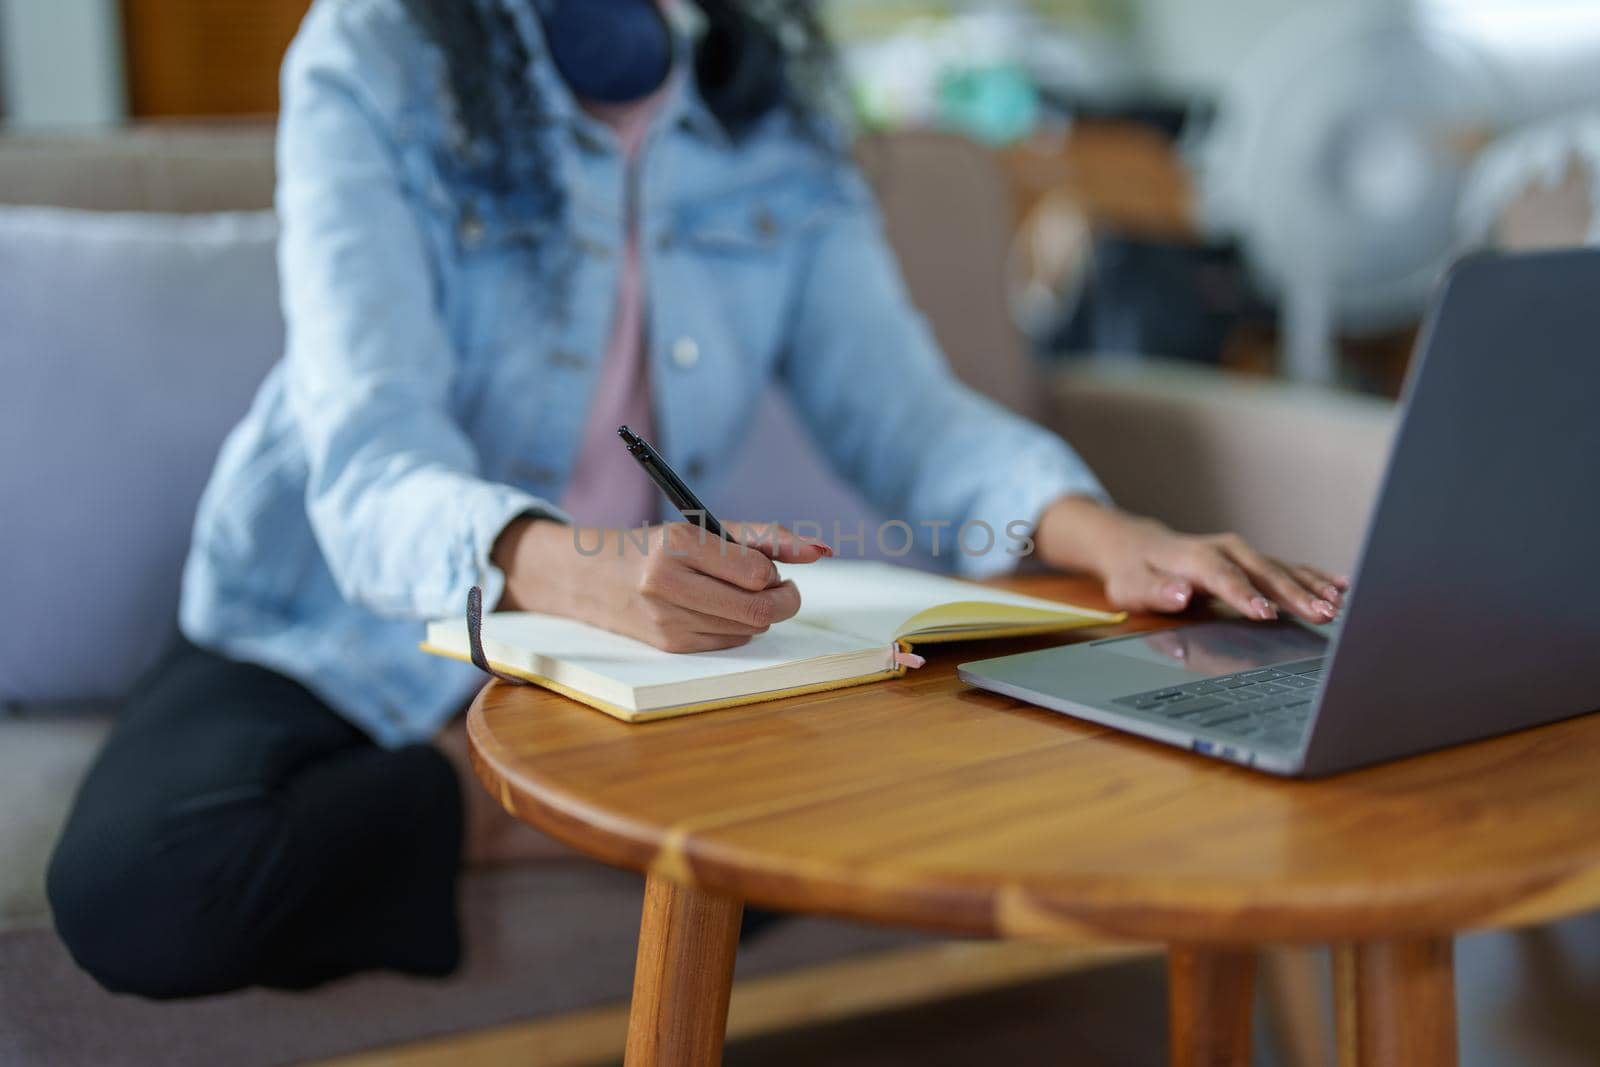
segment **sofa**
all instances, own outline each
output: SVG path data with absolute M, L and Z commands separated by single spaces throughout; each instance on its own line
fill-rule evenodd
M 172 632 L 180 567 L 194 506 L 219 443 L 278 354 L 282 332 L 274 291 L 271 131 L 248 126 L 114 131 L 86 137 L 0 137 L 0 270 L 0 585 L 12 610 L 0 627 L 0 1064 L 268 1064 L 322 1060 L 492 1028 L 519 1034 L 517 1062 L 555 1064 L 612 1059 L 630 986 L 641 889 L 639 878 L 573 858 L 466 872 L 461 884 L 468 959 L 460 975 L 444 983 L 365 975 L 306 995 L 251 991 L 176 1005 L 108 995 L 76 968 L 52 931 L 42 885 L 46 860 L 77 783 L 129 685 Z M 1394 425 L 1387 401 L 1253 382 L 1139 358 L 1103 357 L 1045 368 L 1033 363 L 1007 320 L 1000 276 L 1012 219 L 1003 184 L 986 153 L 951 137 L 906 135 L 866 143 L 861 153 L 913 292 L 965 380 L 1066 433 L 1123 502 L 1192 529 L 1235 529 L 1271 549 L 1350 567 Z M 881 974 L 926 996 L 1091 964 L 1105 954 L 948 946 L 910 932 L 806 918 L 779 925 L 741 949 L 732 1029 L 791 1024 L 804 1017 L 769 1005 L 806 973 L 861 995 L 820 997 L 836 1013 L 898 1002 L 896 989 L 834 980 L 856 960 L 901 961 Z M 833 478 L 779 396 L 768 397 L 759 416 L 767 457 L 785 457 L 785 470 L 745 468 L 710 490 L 722 511 L 760 517 L 866 514 L 860 498 Z

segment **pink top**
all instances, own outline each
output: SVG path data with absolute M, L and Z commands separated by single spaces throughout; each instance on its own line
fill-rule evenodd
M 627 157 L 626 241 L 613 326 L 573 473 L 558 505 L 579 525 L 620 528 L 655 522 L 658 517 L 658 490 L 619 441 L 616 428 L 625 424 L 648 440 L 655 440 L 648 365 L 644 283 L 637 231 L 638 151 L 668 87 L 641 101 L 620 105 L 584 104 L 589 113 L 614 128 Z

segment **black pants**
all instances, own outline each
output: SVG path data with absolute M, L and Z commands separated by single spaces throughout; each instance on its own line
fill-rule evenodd
M 457 776 L 442 754 L 429 744 L 384 751 L 298 684 L 268 670 L 234 662 L 181 641 L 138 685 L 84 783 L 50 865 L 48 891 L 59 933 L 80 965 L 110 990 L 160 998 L 213 994 L 252 985 L 300 989 L 361 970 L 384 969 L 440 976 L 456 968 L 460 954 L 454 885 L 460 864 L 463 813 Z

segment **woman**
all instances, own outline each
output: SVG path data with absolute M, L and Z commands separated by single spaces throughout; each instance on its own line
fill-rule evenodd
M 764 0 L 655 4 L 645 0 L 318 0 L 284 66 L 278 201 L 288 352 L 225 447 L 201 506 L 183 585 L 182 641 L 138 687 L 85 785 L 52 863 L 49 886 L 59 931 L 81 964 L 108 988 L 157 997 L 203 995 L 254 984 L 299 988 L 372 967 L 442 975 L 458 963 L 453 887 L 465 836 L 476 858 L 521 852 L 536 836 L 476 809 L 447 726 L 482 679 L 416 651 L 420 620 L 460 611 L 473 584 L 495 605 L 567 615 L 683 653 L 738 645 L 798 610 L 800 591 L 777 578 L 771 559 L 812 562 L 828 548 L 780 531 L 749 530 L 761 549 L 726 553 L 675 523 L 651 527 L 651 550 L 591 551 L 620 528 L 659 521 L 656 493 L 613 436 L 623 422 L 654 438 L 691 480 L 713 482 L 747 432 L 754 400 L 779 378 L 835 464 L 885 512 L 918 525 L 1031 522 L 1044 564 L 1098 574 L 1120 606 L 1173 612 L 1212 592 L 1251 618 L 1273 618 L 1277 604 L 1319 623 L 1333 617 L 1342 584 L 1319 570 L 1281 565 L 1232 537 L 1188 537 L 1116 511 L 1067 445 L 958 385 L 906 298 L 869 197 L 825 111 L 826 49 L 808 8 Z M 991 573 L 1013 561 L 1001 552 L 960 560 L 970 573 Z

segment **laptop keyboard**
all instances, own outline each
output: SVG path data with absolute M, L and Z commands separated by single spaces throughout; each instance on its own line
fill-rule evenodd
M 1116 699 L 1113 703 L 1227 737 L 1273 747 L 1292 748 L 1301 745 L 1323 671 L 1324 660 L 1320 657 L 1218 677 L 1177 687 L 1149 691 Z

